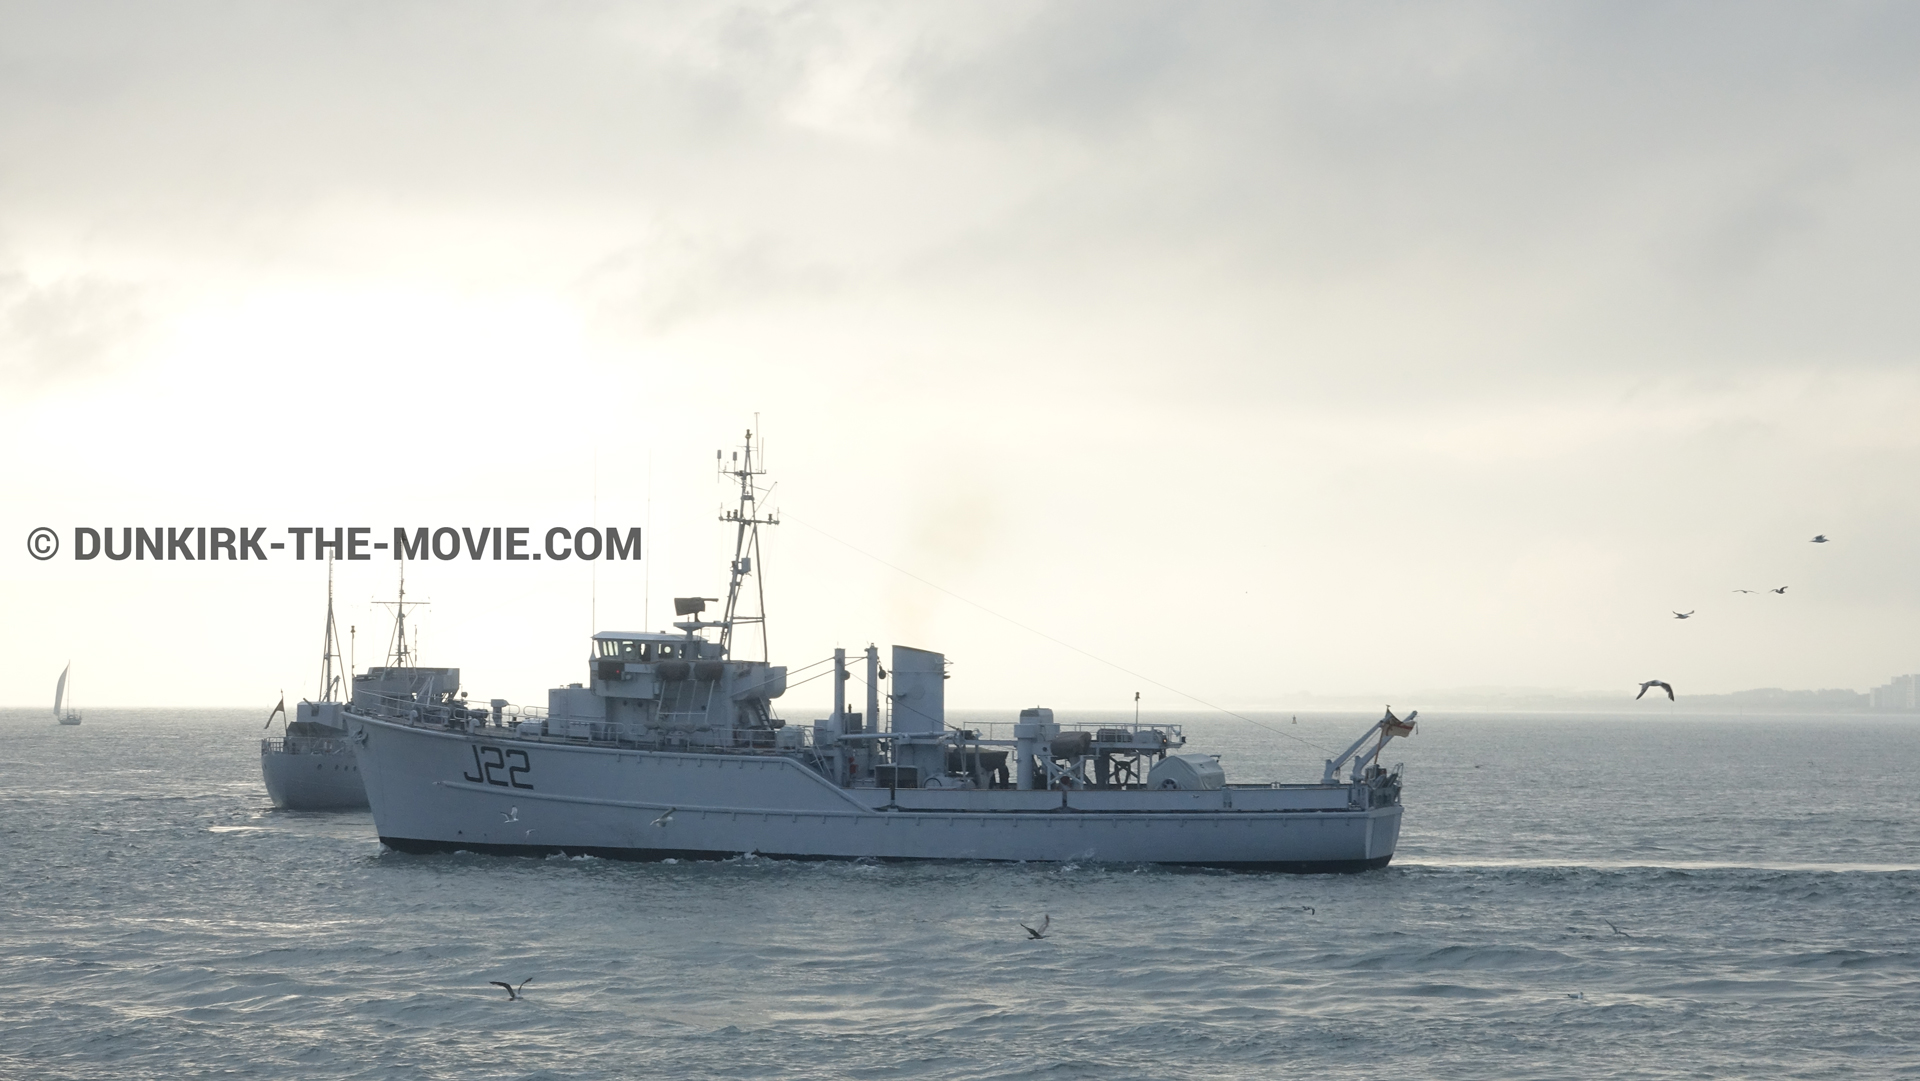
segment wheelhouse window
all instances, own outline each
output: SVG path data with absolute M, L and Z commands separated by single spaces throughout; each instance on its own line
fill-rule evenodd
M 598 645 L 598 655 L 603 658 L 614 659 L 631 662 L 643 661 L 649 659 L 649 649 L 647 643 L 630 640 L 599 640 Z

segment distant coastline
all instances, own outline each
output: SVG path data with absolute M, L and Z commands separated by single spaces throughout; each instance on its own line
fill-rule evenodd
M 1609 693 L 1555 688 L 1505 687 L 1478 687 L 1431 689 L 1372 696 L 1296 694 L 1288 697 L 1302 708 L 1352 708 L 1377 699 L 1402 709 L 1508 712 L 1617 712 L 1629 708 L 1706 713 L 1757 713 L 1804 714 L 1843 713 L 1910 715 L 1920 718 L 1920 696 L 1915 693 L 1920 677 L 1906 676 L 1873 691 L 1862 692 L 1847 688 L 1808 690 L 1761 688 L 1718 694 L 1689 694 L 1683 690 L 1672 703 L 1657 690 L 1636 702 L 1631 693 Z
M 1847 689 L 1793 690 L 1777 688 L 1761 688 L 1722 694 L 1680 694 L 1674 702 L 1666 702 L 1658 692 L 1636 702 L 1630 694 L 1611 695 L 1571 692 L 1559 694 L 1436 694 L 1432 708 L 1547 711 L 1619 711 L 1629 705 L 1645 707 L 1651 704 L 1676 711 L 1738 713 L 1823 713 L 1918 712 L 1910 710 L 1873 710 L 1871 694 Z M 1654 704 L 1655 695 L 1662 700 Z

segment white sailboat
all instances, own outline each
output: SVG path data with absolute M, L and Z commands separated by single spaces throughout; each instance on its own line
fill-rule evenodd
M 63 670 L 56 685 L 56 694 L 53 711 L 57 723 L 61 725 L 78 725 L 82 723 L 82 715 L 74 708 L 67 696 L 67 689 L 71 667 L 71 661 Z

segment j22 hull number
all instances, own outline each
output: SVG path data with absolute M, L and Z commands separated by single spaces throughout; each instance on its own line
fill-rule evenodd
M 469 745 L 474 757 L 475 771 L 478 775 L 463 773 L 463 779 L 475 783 L 485 783 L 496 786 L 524 789 L 533 789 L 534 785 L 522 782 L 521 777 L 530 772 L 530 763 L 526 751 L 517 749 L 505 750 L 496 746 Z M 495 774 L 495 770 L 506 770 L 506 779 L 502 779 Z M 516 760 L 517 764 L 509 765 Z

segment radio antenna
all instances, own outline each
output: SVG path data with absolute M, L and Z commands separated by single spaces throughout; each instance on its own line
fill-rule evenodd
M 424 606 L 431 603 L 426 601 L 405 601 L 404 576 L 405 561 L 403 557 L 400 561 L 400 572 L 398 598 L 394 601 L 375 601 L 376 604 L 393 607 L 395 611 L 395 623 L 390 639 L 390 645 L 387 663 L 391 667 L 414 667 L 417 660 L 417 631 L 415 644 L 410 647 L 407 636 L 405 617 L 407 608 Z
M 648 553 L 642 550 L 640 556 L 643 563 L 643 611 L 641 625 L 643 629 L 650 626 L 650 573 L 651 559 Z M 649 448 L 647 464 L 646 487 L 646 504 L 643 533 L 643 545 L 652 538 L 651 520 L 652 452 Z
M 598 631 L 597 614 L 597 572 L 598 560 L 590 562 L 590 617 L 589 638 Z M 599 524 L 597 509 L 597 459 L 598 449 L 596 443 L 593 454 L 591 504 L 593 525 L 598 530 Z
M 335 671 L 339 656 L 337 633 L 334 611 L 334 557 L 329 553 L 328 562 L 328 598 L 326 622 L 323 643 L 323 658 L 320 689 L 316 702 L 332 702 L 338 700 L 335 695 L 341 684 L 342 676 Z
M 722 475 L 732 475 L 739 484 L 738 508 L 722 512 L 720 521 L 736 524 L 734 557 L 730 567 L 730 578 L 721 625 L 721 657 L 729 657 L 735 623 L 756 623 L 760 627 L 763 659 L 769 656 L 766 626 L 763 578 L 755 576 L 757 607 L 754 615 L 741 615 L 740 606 L 742 588 L 746 576 L 755 572 L 754 561 L 760 557 L 759 526 L 779 524 L 777 513 L 762 517 L 757 507 L 759 495 L 754 481 L 766 471 L 755 460 L 755 430 L 747 429 L 743 451 L 735 453 L 731 469 L 721 466 Z M 716 458 L 719 464 L 721 452 L 717 451 Z

